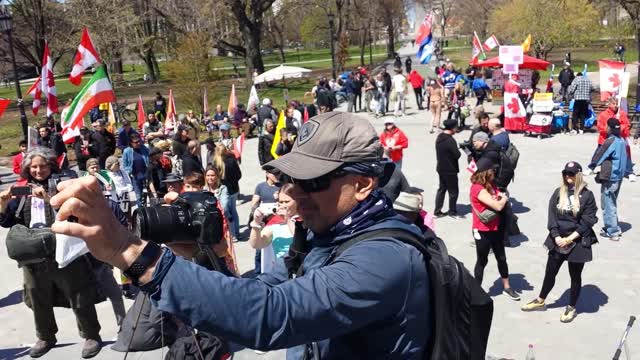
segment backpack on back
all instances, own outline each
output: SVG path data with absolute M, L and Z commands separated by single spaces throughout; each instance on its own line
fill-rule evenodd
M 495 178 L 495 183 L 498 187 L 502 189 L 507 188 L 509 184 L 513 181 L 514 175 L 514 167 L 512 162 L 506 152 L 501 150 L 499 153 L 500 155 L 500 163 Z
M 508 148 L 504 151 L 511 162 L 511 164 L 514 171 L 517 167 L 518 162 L 520 154 L 518 150 L 512 142 L 510 142 Z
M 493 301 L 471 275 L 461 262 L 449 255 L 445 243 L 427 228 L 422 238 L 401 229 L 382 229 L 364 233 L 349 240 L 339 246 L 331 260 L 333 261 L 349 248 L 362 241 L 387 239 L 400 241 L 413 246 L 421 252 L 425 260 L 430 282 L 429 294 L 431 302 L 431 324 L 432 334 L 422 358 L 442 360 L 484 359 L 493 315 Z

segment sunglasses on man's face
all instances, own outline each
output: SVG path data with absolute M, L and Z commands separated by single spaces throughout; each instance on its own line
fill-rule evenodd
M 327 190 L 331 186 L 332 180 L 342 177 L 347 175 L 347 172 L 341 170 L 337 170 L 317 178 L 313 179 L 305 180 L 295 179 L 291 177 L 284 174 L 280 174 L 280 183 L 290 183 L 295 185 L 299 187 L 306 193 L 312 193 L 321 192 Z

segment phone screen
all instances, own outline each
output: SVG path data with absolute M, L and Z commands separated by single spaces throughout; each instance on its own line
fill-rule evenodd
M 14 196 L 28 196 L 32 194 L 32 188 L 29 186 L 15 186 L 11 188 L 11 195 Z

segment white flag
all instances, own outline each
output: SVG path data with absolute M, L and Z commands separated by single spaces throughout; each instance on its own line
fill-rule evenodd
M 257 91 L 255 85 L 253 85 L 250 92 L 249 98 L 247 104 L 247 110 L 251 111 L 255 108 L 256 110 L 259 105 L 260 101 Z

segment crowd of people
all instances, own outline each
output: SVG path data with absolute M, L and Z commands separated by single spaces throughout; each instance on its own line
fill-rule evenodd
M 51 118 L 38 125 L 37 147 L 30 148 L 22 141 L 12 169 L 21 177 L 16 186 L 30 185 L 32 197 L 15 196 L 10 189 L 0 192 L 0 226 L 48 229 L 85 239 L 91 253 L 78 257 L 61 269 L 49 253 L 19 263 L 23 270 L 26 297 L 33 312 L 37 341 L 30 351 L 31 358 L 43 356 L 57 343 L 54 306 L 72 307 L 83 339 L 82 358 L 97 356 L 102 345 L 95 304 L 109 297 L 119 326 L 126 320 L 123 300 L 113 276 L 112 266 L 128 271 L 137 259 L 118 255 L 133 248 L 136 254 L 155 251 L 137 278 L 122 280 L 128 297 L 132 279 L 158 310 L 176 317 L 175 324 L 190 326 L 262 351 L 289 346 L 295 352 L 335 353 L 334 358 L 350 358 L 364 353 L 403 358 L 425 352 L 430 331 L 424 331 L 431 310 L 423 302 L 429 279 L 420 252 L 397 241 L 373 240 L 346 250 L 336 262 L 330 259 L 354 235 L 373 229 L 397 228 L 417 236 L 436 230 L 434 218 L 447 216 L 459 220 L 457 205 L 459 194 L 459 159 L 464 152 L 472 172 L 469 192 L 472 238 L 477 254 L 472 276 L 480 287 L 490 252 L 495 256 L 505 296 L 520 301 L 519 291 L 511 286 L 506 251 L 510 236 L 518 233 L 517 220 L 511 208 L 509 187 L 517 167 L 517 153 L 500 118 L 493 118 L 480 107 L 490 94 L 484 75 L 474 67 L 461 74 L 450 61 L 436 69 L 436 78 L 426 80 L 409 61 L 389 72 L 383 66 L 375 75 L 360 67 L 337 80 L 321 78 L 311 91 L 313 105 L 290 101 L 284 110 L 285 122 L 274 145 L 279 112 L 267 98 L 255 109 L 238 108 L 230 115 L 218 104 L 214 113 L 196 117 L 192 111 L 179 115 L 175 126 L 165 124 L 166 102 L 159 93 L 142 129 L 134 129 L 126 119 L 115 133 L 109 132 L 102 117 L 92 119 L 92 128 L 82 128 L 72 146 L 78 170 L 73 172 L 57 123 Z M 617 201 L 623 179 L 633 175 L 628 142 L 630 124 L 613 99 L 598 118 L 599 139 L 593 158 L 584 170 L 576 160 L 566 164 L 548 205 L 546 247 L 549 251 L 540 295 L 521 307 L 523 311 L 543 310 L 562 263 L 568 261 L 571 280 L 570 302 L 560 317 L 562 323 L 575 319 L 585 263 L 592 260 L 591 246 L 599 241 L 595 231 L 598 208 L 584 177 L 598 168 L 604 226 L 599 236 L 620 242 L 622 234 L 617 215 Z M 156 247 L 131 235 L 135 208 L 177 202 L 181 193 L 202 191 L 214 193 L 223 221 L 223 239 L 211 248 L 224 265 L 223 271 L 202 273 L 197 268 L 197 250 L 183 247 Z M 410 88 L 414 91 L 417 108 L 431 113 L 428 131 L 437 134 L 434 141 L 438 184 L 433 212 L 426 211 L 421 190 L 411 186 L 402 172 L 404 151 L 409 145 L 408 137 L 400 127 Z M 233 131 L 257 137 L 257 156 L 265 178 L 254 189 L 249 219 L 240 219 L 236 206 L 239 202 L 242 155 L 233 142 Z M 593 86 L 580 73 L 567 83 L 561 72 L 561 89 L 575 100 L 571 131 L 582 132 Z M 304 261 L 306 276 L 295 277 L 283 265 L 301 225 L 312 247 Z M 255 281 L 240 281 L 233 243 L 246 240 L 255 251 Z M 453 135 L 468 128 L 470 95 L 476 97 L 475 125 L 466 144 L 458 144 Z M 50 178 L 78 177 L 73 195 L 63 189 L 57 196 Z M 352 113 L 364 111 L 384 118 L 384 130 L 378 135 L 368 121 Z M 60 227 L 55 210 L 78 218 L 77 226 Z M 346 102 L 346 113 L 335 112 L 341 100 Z M 76 208 L 64 208 L 68 201 L 79 202 Z M 297 327 L 311 325 L 313 329 L 301 333 Z M 97 230 L 86 230 L 87 224 L 95 224 Z M 338 327 L 345 336 L 333 336 Z M 248 234 L 240 233 L 244 223 Z M 100 201 L 107 198 L 106 210 Z M 442 122 L 441 112 L 449 112 Z

